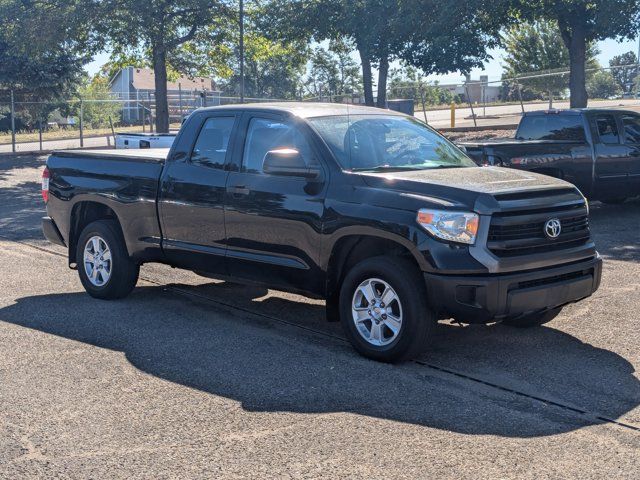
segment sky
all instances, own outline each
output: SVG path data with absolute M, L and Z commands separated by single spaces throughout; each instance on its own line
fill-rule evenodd
M 603 66 L 608 66 L 610 59 L 617 55 L 631 51 L 638 53 L 638 42 L 635 40 L 619 42 L 611 39 L 597 43 L 600 51 L 598 58 L 599 63 Z M 492 60 L 486 63 L 483 69 L 474 69 L 471 73 L 473 79 L 478 79 L 480 75 L 489 75 L 489 81 L 501 79 L 502 65 L 505 52 L 503 49 L 496 49 L 491 51 Z M 104 52 L 94 57 L 93 61 L 85 66 L 85 70 L 91 75 L 97 73 L 102 65 L 108 61 L 109 56 L 109 52 Z M 458 84 L 463 82 L 464 78 L 460 73 L 453 73 L 443 76 L 432 76 L 428 77 L 428 81 L 437 81 L 441 84 Z M 354 58 L 358 61 L 358 56 L 354 52 Z

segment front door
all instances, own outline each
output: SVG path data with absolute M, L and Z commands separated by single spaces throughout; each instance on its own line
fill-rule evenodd
M 227 232 L 227 261 L 231 275 L 261 282 L 285 289 L 316 293 L 323 292 L 323 278 L 319 271 L 320 242 L 327 174 L 326 168 L 319 179 L 310 180 L 300 177 L 271 175 L 263 172 L 263 160 L 268 151 L 280 148 L 296 148 L 308 164 L 319 163 L 319 157 L 309 127 L 293 120 L 270 114 L 247 114 L 243 118 L 241 130 L 247 133 L 239 138 L 239 143 L 234 150 L 234 164 L 227 180 L 225 208 L 225 220 Z
M 624 143 L 626 150 L 628 171 L 631 195 L 640 195 L 640 115 L 633 113 L 622 113 L 621 118 L 623 127 Z
M 595 189 L 598 198 L 623 198 L 629 196 L 628 169 L 628 160 L 625 147 L 622 143 L 617 119 L 614 114 L 606 113 L 600 113 L 593 116 L 595 131 L 595 152 L 596 156 L 595 171 Z
M 238 117 L 231 113 L 226 112 L 218 115 L 203 116 L 197 136 L 186 152 L 176 152 L 181 158 L 170 161 L 161 180 L 160 191 L 159 210 L 163 235 L 163 250 L 172 263 L 180 267 L 212 273 L 226 274 L 225 251 L 224 197 L 228 171 L 226 162 L 229 143 Z

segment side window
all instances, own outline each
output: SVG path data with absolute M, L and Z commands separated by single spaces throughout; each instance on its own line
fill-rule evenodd
M 640 144 L 640 116 L 630 115 L 624 115 L 622 119 L 624 127 L 625 137 L 625 143 L 630 144 Z
M 228 145 L 235 119 L 235 117 L 211 117 L 206 120 L 200 132 L 195 144 L 191 157 L 191 163 L 198 165 L 216 168 L 222 168 L 224 164 Z
M 595 119 L 599 137 L 602 143 L 609 144 L 615 144 L 619 143 L 619 134 L 618 129 L 614 115 L 598 115 Z
M 314 162 L 311 148 L 307 140 L 299 129 L 287 122 L 256 117 L 251 119 L 248 128 L 245 142 L 242 165 L 242 171 L 250 173 L 263 173 L 263 161 L 266 153 L 272 150 L 282 148 L 290 148 L 297 149 L 308 164 Z

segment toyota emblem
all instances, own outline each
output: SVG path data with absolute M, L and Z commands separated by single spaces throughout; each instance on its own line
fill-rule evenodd
M 544 232 L 547 237 L 551 239 L 555 239 L 558 238 L 561 232 L 562 228 L 560 220 L 556 218 L 550 219 L 545 223 L 544 228 Z

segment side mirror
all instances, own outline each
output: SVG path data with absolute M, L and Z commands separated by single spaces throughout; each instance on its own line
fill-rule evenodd
M 301 177 L 309 179 L 314 179 L 320 177 L 320 168 L 316 166 L 308 166 L 299 151 L 295 149 L 285 148 L 268 151 L 263 160 L 263 171 L 268 174 L 272 175 L 285 176 Z

